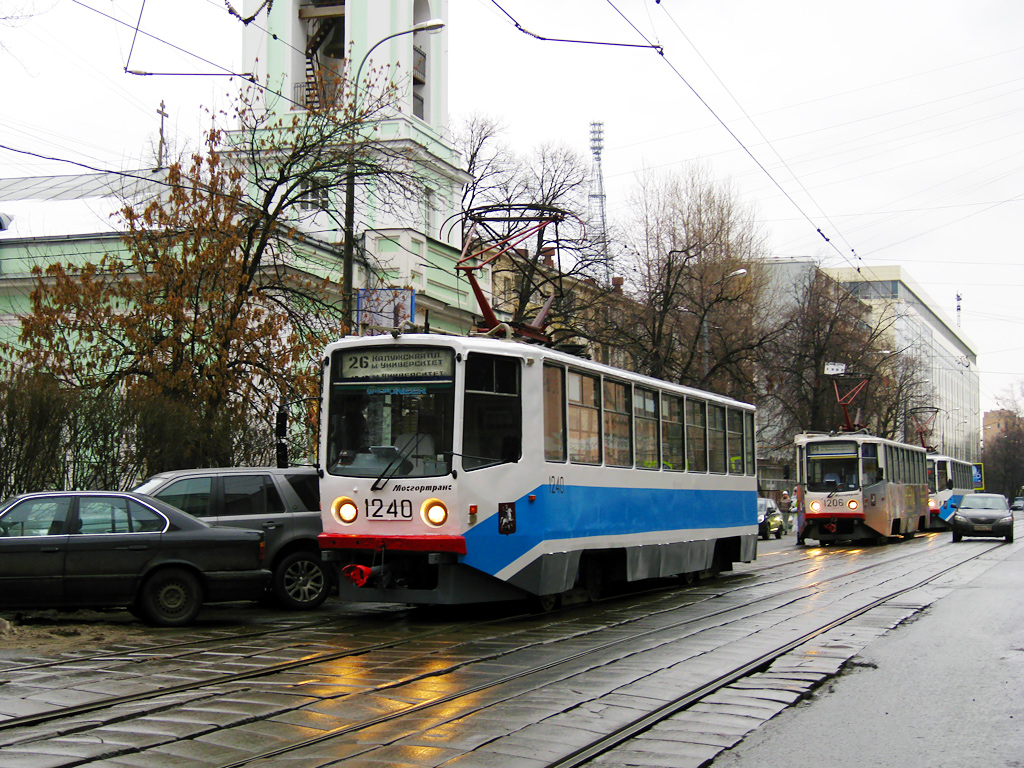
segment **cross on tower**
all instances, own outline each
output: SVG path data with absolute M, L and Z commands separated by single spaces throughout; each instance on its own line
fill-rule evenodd
M 165 143 L 164 128 L 164 122 L 168 114 L 165 110 L 165 105 L 164 100 L 161 100 L 160 107 L 156 113 L 161 117 L 160 124 L 159 141 L 157 157 L 157 169 L 163 168 L 164 164 Z

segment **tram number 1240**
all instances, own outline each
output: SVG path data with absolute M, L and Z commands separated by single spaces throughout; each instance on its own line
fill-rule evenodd
M 376 520 L 411 520 L 413 516 L 413 508 L 412 503 L 409 499 L 393 500 L 385 506 L 384 500 L 377 498 L 371 498 L 365 500 L 366 518 Z

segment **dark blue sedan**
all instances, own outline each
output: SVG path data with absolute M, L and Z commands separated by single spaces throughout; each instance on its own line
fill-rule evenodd
M 164 502 L 134 493 L 102 491 L 36 492 L 14 497 L 0 504 L 0 609 L 127 607 L 134 615 L 158 626 L 181 626 L 193 622 L 203 603 L 261 599 L 271 574 L 263 568 L 263 532 L 211 526 Z

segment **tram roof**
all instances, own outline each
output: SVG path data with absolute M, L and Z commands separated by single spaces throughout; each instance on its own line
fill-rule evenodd
M 807 432 L 795 434 L 794 443 L 804 443 L 822 441 L 840 441 L 869 442 L 878 443 L 907 448 L 926 453 L 926 449 L 918 444 L 907 443 L 875 435 L 862 431 L 856 432 Z
M 475 351 L 492 353 L 499 350 L 505 352 L 512 350 L 527 359 L 538 359 L 560 363 L 565 366 L 628 380 L 641 384 L 699 398 L 708 401 L 754 411 L 755 406 L 724 395 L 670 382 L 583 358 L 564 352 L 521 340 L 476 336 L 461 336 L 438 334 L 403 334 L 396 338 L 389 335 L 354 337 L 347 337 L 331 343 L 327 348 L 328 353 L 340 347 L 411 345 L 447 346 L 466 352 Z

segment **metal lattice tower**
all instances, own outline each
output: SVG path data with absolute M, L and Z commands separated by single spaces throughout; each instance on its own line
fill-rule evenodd
M 607 225 L 606 218 L 606 197 L 604 189 L 601 155 L 603 148 L 603 122 L 590 122 L 590 147 L 594 158 L 591 175 L 589 199 L 589 225 L 592 229 L 591 240 L 596 246 L 595 251 L 602 259 L 606 268 L 606 279 L 610 282 L 610 275 L 611 269 L 608 259 Z

